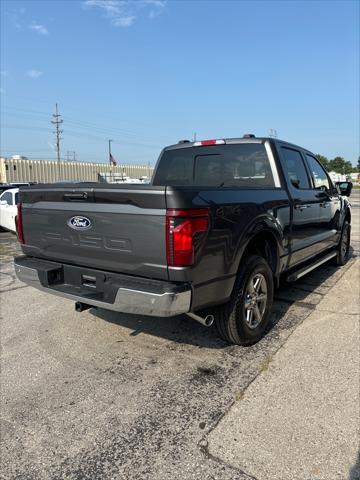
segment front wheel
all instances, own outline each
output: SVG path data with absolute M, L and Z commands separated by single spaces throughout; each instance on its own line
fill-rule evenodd
M 215 313 L 215 321 L 217 329 L 221 337 L 229 343 L 241 345 L 249 345 L 258 341 L 263 335 L 269 322 L 274 290 L 273 274 L 268 264 L 264 258 L 254 255 L 250 255 L 244 259 L 238 273 L 231 299 L 228 303 L 219 307 Z
M 337 252 L 337 256 L 334 259 L 336 265 L 340 266 L 345 265 L 349 258 L 350 250 L 351 227 L 351 226 L 347 220 L 345 220 L 343 226 L 342 230 L 339 244 Z

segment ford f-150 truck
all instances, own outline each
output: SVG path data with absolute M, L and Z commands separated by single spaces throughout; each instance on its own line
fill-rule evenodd
M 97 183 L 39 185 L 21 188 L 17 219 L 17 232 L 24 256 L 15 257 L 15 271 L 20 280 L 41 290 L 74 300 L 78 311 L 93 307 L 156 317 L 168 317 L 184 313 L 208 327 L 214 321 L 221 337 L 230 343 L 248 345 L 259 340 L 268 327 L 274 291 L 282 277 L 292 282 L 330 259 L 342 266 L 349 257 L 351 210 L 348 198 L 351 185 L 344 182 L 336 187 L 313 153 L 303 148 L 274 138 L 257 138 L 249 133 L 245 137 L 193 142 L 186 141 L 164 148 L 160 156 L 150 185 L 124 185 Z

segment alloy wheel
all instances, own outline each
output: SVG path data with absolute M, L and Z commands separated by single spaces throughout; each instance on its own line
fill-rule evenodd
M 245 310 L 245 320 L 247 325 L 250 329 L 254 329 L 258 327 L 262 320 L 266 308 L 267 300 L 267 283 L 265 277 L 260 273 L 251 276 L 248 282 L 246 289 L 244 306 Z

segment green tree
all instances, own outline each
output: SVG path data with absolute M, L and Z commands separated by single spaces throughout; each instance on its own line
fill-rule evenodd
M 316 154 L 316 156 L 319 161 L 326 170 L 329 170 L 329 159 L 327 157 L 320 154 Z
M 358 157 L 357 168 L 354 170 L 357 171 L 359 174 L 360 172 L 360 156 Z
M 333 159 L 329 161 L 328 168 L 329 171 L 334 171 L 341 174 L 348 174 L 353 172 L 353 167 L 351 163 L 351 162 L 345 160 L 343 157 L 338 156 Z

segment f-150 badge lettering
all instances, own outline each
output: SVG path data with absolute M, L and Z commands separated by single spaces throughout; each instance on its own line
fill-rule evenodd
M 67 221 L 68 226 L 76 230 L 87 230 L 92 227 L 91 221 L 89 218 L 81 216 L 74 216 L 70 218 L 69 217 L 68 223 Z

